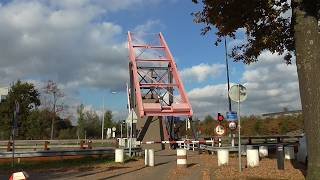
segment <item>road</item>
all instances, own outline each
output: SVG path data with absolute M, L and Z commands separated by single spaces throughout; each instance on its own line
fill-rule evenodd
M 48 172 L 28 172 L 30 176 L 30 179 L 43 179 L 68 180 L 72 179 L 87 180 L 99 180 L 108 179 L 121 180 L 125 179 L 134 180 L 163 180 L 184 179 L 188 180 L 201 179 L 205 174 L 201 165 L 199 161 L 199 155 L 197 155 L 197 152 L 188 151 L 188 168 L 176 168 L 176 151 L 168 150 L 161 151 L 155 152 L 155 167 L 145 167 L 144 163 L 144 159 L 140 159 L 137 161 L 133 161 L 123 164 L 110 163 L 93 167 L 82 167 L 66 170 L 59 169 L 55 170 L 51 170 Z M 7 179 L 7 177 L 0 175 L 0 179 Z

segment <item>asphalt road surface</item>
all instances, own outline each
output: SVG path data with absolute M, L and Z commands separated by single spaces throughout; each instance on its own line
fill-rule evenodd
M 81 179 L 86 180 L 101 180 L 105 179 L 124 180 L 122 179 L 131 180 L 151 180 L 184 179 L 189 180 L 202 179 L 205 174 L 200 164 L 197 152 L 188 151 L 188 168 L 177 168 L 176 163 L 176 151 L 170 150 L 161 151 L 155 152 L 155 167 L 145 167 L 143 158 L 136 161 L 132 161 L 124 164 L 110 163 L 95 166 L 74 168 L 72 169 L 60 169 L 44 171 L 40 171 L 28 172 L 32 180 L 54 179 L 59 180 Z M 0 179 L 9 179 L 7 175 L 0 176 Z

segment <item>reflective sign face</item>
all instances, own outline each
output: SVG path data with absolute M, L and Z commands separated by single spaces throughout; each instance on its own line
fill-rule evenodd
M 224 126 L 220 124 L 218 124 L 215 128 L 215 133 L 220 136 L 224 135 L 226 132 L 226 130 Z
M 226 112 L 226 119 L 229 121 L 237 121 L 238 120 L 237 116 L 237 112 Z
M 235 130 L 237 127 L 237 126 L 236 122 L 232 121 L 230 122 L 229 123 L 229 127 L 231 130 Z

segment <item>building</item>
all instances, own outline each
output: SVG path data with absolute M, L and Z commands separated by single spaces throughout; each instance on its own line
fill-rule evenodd
M 290 111 L 286 110 L 281 112 L 277 112 L 262 114 L 263 119 L 264 118 L 276 118 L 280 116 L 293 116 L 297 115 L 302 114 L 302 110 L 294 110 Z

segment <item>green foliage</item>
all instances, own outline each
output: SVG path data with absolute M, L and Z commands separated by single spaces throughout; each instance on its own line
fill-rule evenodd
M 17 123 L 18 129 L 18 138 L 22 139 L 26 138 L 29 123 L 28 121 L 28 117 L 32 111 L 36 109 L 40 104 L 40 100 L 39 98 L 40 94 L 33 84 L 29 83 L 24 83 L 19 80 L 10 88 L 7 98 L 4 102 L 0 103 L 0 112 L 1 116 L 0 131 L 5 133 L 1 134 L 1 138 L 9 139 L 10 135 L 12 124 L 13 115 L 15 107 L 15 102 L 17 101 L 19 103 L 20 109 L 18 124 Z
M 115 122 L 114 124 L 113 119 L 112 111 L 109 110 L 105 112 L 104 117 L 104 128 L 113 128 L 111 127 L 115 126 Z
M 256 120 L 255 121 L 254 130 L 257 135 L 261 135 L 262 134 L 263 126 L 262 120 L 258 120 L 260 119 Z
M 58 116 L 54 116 L 54 113 L 47 109 L 37 109 L 40 105 L 40 100 L 39 98 L 40 94 L 33 84 L 29 83 L 24 83 L 18 80 L 10 89 L 7 98 L 4 102 L 0 103 L 0 115 L 1 119 L 0 128 L 0 139 L 10 139 L 12 127 L 12 122 L 14 109 L 15 105 L 15 101 L 19 102 L 20 110 L 18 121 L 17 136 L 16 138 L 21 139 L 46 139 L 50 138 L 51 122 L 52 118 L 55 118 L 55 125 L 54 123 L 55 131 L 55 137 L 59 136 L 60 130 L 64 130 L 61 133 L 66 136 L 65 130 L 71 133 L 71 130 L 66 129 L 74 129 L 69 119 L 62 119 Z
M 213 121 L 214 121 L 212 116 L 211 115 L 207 115 L 206 117 L 205 115 L 204 122 L 206 124 L 208 124 L 212 122 Z
M 26 127 L 29 127 L 26 129 L 26 133 L 25 135 L 26 139 L 48 139 L 50 136 L 50 132 L 51 122 L 50 115 L 49 117 L 50 112 L 46 110 L 35 110 L 31 112 L 27 119 L 26 123 Z
M 284 119 L 280 124 L 280 130 L 281 134 L 284 134 L 288 132 L 289 130 L 288 124 L 288 120 L 286 119 Z
M 85 138 L 85 133 L 88 138 L 97 138 L 101 136 L 101 122 L 96 112 L 92 111 L 85 111 L 84 109 L 84 105 L 82 104 L 78 107 L 77 112 L 78 116 L 78 120 L 77 133 L 80 139 L 81 137 L 81 139 Z
M 77 109 L 78 119 L 77 134 L 79 137 L 80 138 L 84 139 L 82 138 L 84 138 L 85 128 L 85 121 L 84 106 L 82 103 Z
M 85 128 L 86 134 L 88 138 L 97 138 L 101 137 L 101 121 L 99 119 L 98 115 L 93 111 L 87 111 L 85 114 L 86 125 Z
M 62 139 L 76 139 L 77 137 L 77 128 L 75 127 L 71 127 L 73 128 L 61 129 L 59 132 L 59 137 L 57 138 Z

